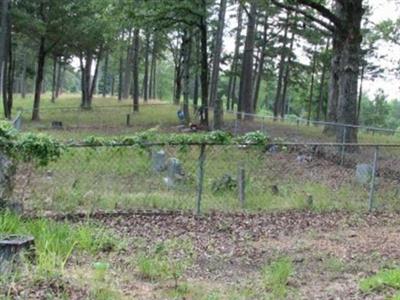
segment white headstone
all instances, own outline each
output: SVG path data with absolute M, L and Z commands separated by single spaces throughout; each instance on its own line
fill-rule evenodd
M 356 181 L 361 184 L 365 184 L 369 183 L 372 177 L 373 168 L 371 165 L 367 164 L 358 164 L 356 168 Z

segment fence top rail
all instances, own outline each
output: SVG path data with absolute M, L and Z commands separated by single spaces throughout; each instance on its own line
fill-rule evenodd
M 384 144 L 362 143 L 289 143 L 291 142 L 285 143 L 280 142 L 278 143 L 257 144 L 247 143 L 224 143 L 202 142 L 175 143 L 171 142 L 147 142 L 145 143 L 130 144 L 122 143 L 98 144 L 76 143 L 69 143 L 65 144 L 66 147 L 73 148 L 96 148 L 119 147 L 128 147 L 139 146 L 143 147 L 164 146 L 227 146 L 250 147 L 258 147 L 262 146 L 267 148 L 272 147 L 315 147 L 348 147 L 383 148 L 400 148 L 400 144 Z

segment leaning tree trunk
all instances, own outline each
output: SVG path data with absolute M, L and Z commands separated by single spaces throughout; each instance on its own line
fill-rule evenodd
M 244 50 L 241 77 L 240 87 L 239 106 L 239 111 L 243 111 L 248 114 L 253 114 L 253 99 L 252 95 L 253 87 L 253 60 L 255 43 L 256 27 L 256 22 L 257 6 L 254 0 L 251 3 L 251 7 L 248 16 L 249 20 L 248 21 L 246 39 Z M 244 119 L 252 119 L 252 115 L 246 115 Z
M 317 60 L 316 56 L 316 52 L 314 50 L 313 56 L 312 71 L 311 78 L 310 93 L 309 97 L 308 110 L 307 125 L 310 125 L 312 111 L 312 107 L 314 95 L 314 88 L 315 76 Z
M 8 29 L 9 8 L 9 0 L 3 0 L 2 3 L 1 25 L 0 44 L 0 94 L 2 94 L 3 98 L 4 113 L 6 118 L 8 118 L 6 107 L 6 99 L 4 96 L 4 90 L 6 78 L 7 52 L 7 38 L 8 34 L 6 29 Z
M 107 51 L 106 53 L 104 66 L 103 73 L 103 80 L 102 95 L 104 99 L 107 95 L 108 91 L 108 86 L 109 82 L 108 77 L 108 72 L 109 56 L 109 52 Z
M 44 73 L 45 60 L 46 56 L 45 47 L 45 38 L 41 36 L 40 40 L 40 44 L 38 56 L 37 69 L 35 88 L 34 100 L 32 116 L 32 121 L 37 121 L 41 118 L 39 116 L 40 104 L 42 87 L 43 83 Z

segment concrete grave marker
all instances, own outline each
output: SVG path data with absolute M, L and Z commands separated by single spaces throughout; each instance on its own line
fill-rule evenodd
M 367 164 L 358 164 L 356 168 L 356 181 L 360 184 L 368 184 L 370 181 L 372 177 L 373 168 L 371 165 Z

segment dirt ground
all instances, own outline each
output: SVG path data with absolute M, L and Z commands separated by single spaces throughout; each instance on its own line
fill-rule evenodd
M 190 214 L 117 212 L 113 214 L 98 213 L 91 216 L 92 220 L 114 231 L 118 238 L 125 241 L 124 247 L 116 251 L 102 254 L 95 258 L 74 257 L 69 264 L 68 271 L 63 283 L 39 283 L 24 293 L 38 299 L 45 299 L 45 290 L 51 289 L 57 291 L 62 285 L 62 290 L 68 294 L 69 299 L 84 299 L 90 295 L 78 274 L 84 272 L 96 261 L 107 261 L 110 265 L 110 278 L 108 282 L 119 294 L 121 299 L 268 299 L 268 287 L 262 285 L 260 277 L 262 268 L 281 257 L 288 257 L 293 265 L 294 271 L 289 280 L 286 299 L 385 299 L 385 293 L 364 295 L 359 289 L 360 280 L 384 268 L 398 265 L 400 257 L 400 213 L 353 214 L 338 212 L 319 214 L 304 212 L 292 212 L 272 214 L 210 214 L 199 218 Z M 167 280 L 151 281 L 145 279 L 139 274 L 134 262 L 138 254 L 143 251 L 150 251 L 161 242 L 174 239 L 191 242 L 196 258 L 179 281 L 186 284 L 188 290 L 182 295 L 171 294 L 173 283 Z M 81 216 L 69 216 L 71 222 L 82 222 L 87 217 Z

